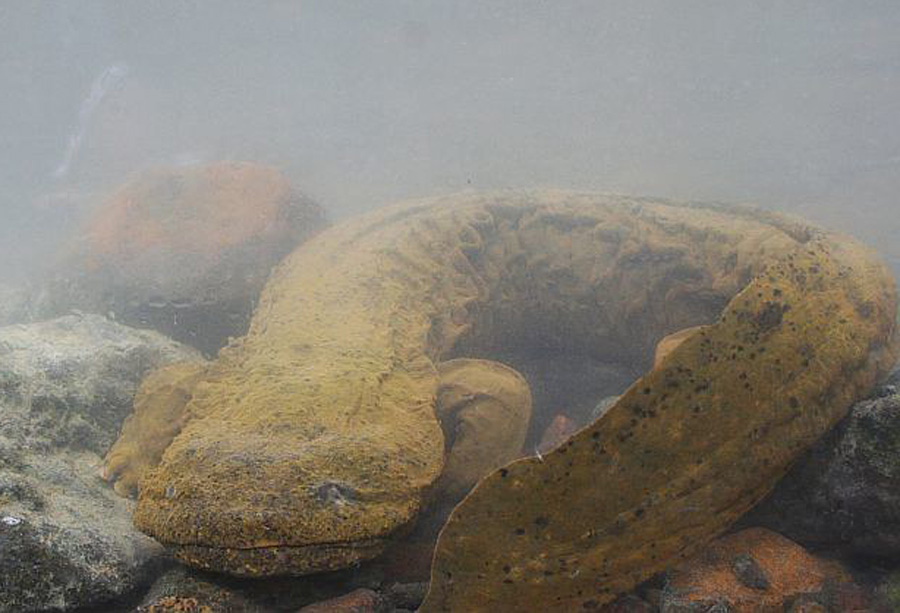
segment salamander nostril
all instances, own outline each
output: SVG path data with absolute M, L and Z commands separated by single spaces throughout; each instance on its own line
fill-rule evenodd
M 325 482 L 314 488 L 314 494 L 317 500 L 324 504 L 332 504 L 336 506 L 341 506 L 356 502 L 356 491 L 347 485 L 335 482 Z

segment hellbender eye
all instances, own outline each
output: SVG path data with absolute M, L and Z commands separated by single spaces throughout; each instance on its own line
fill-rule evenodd
M 326 504 L 332 504 L 336 506 L 342 506 L 356 501 L 356 493 L 354 489 L 346 485 L 335 482 L 325 482 L 314 488 L 314 495 L 319 502 Z

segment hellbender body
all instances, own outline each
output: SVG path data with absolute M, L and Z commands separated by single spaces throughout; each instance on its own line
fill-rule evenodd
M 627 392 L 605 416 L 544 458 L 517 461 L 488 475 L 453 513 L 438 543 L 426 610 L 496 610 L 496 606 L 580 607 L 604 602 L 721 532 L 771 487 L 798 453 L 826 431 L 893 361 L 895 296 L 891 276 L 875 257 L 852 241 L 778 215 L 748 209 L 567 192 L 454 195 L 391 207 L 333 227 L 300 247 L 277 268 L 263 293 L 248 335 L 230 346 L 199 377 L 195 366 L 178 380 L 189 382 L 166 411 L 138 411 L 107 459 L 108 474 L 126 487 L 141 484 L 135 523 L 191 564 L 227 572 L 256 575 L 323 571 L 375 556 L 413 521 L 437 484 L 446 460 L 445 436 L 436 413 L 440 364 L 457 357 L 489 357 L 498 346 L 560 351 L 651 368 L 654 345 L 667 334 L 700 325 Z M 479 427 L 501 430 L 518 418 L 497 410 Z M 178 428 L 156 426 L 152 415 L 177 415 Z

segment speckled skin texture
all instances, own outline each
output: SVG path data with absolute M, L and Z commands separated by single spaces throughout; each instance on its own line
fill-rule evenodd
M 139 442 L 117 460 L 113 476 L 141 483 L 135 523 L 193 565 L 244 575 L 316 572 L 376 556 L 390 539 L 407 529 L 437 485 L 445 463 L 445 439 L 438 416 L 441 364 L 458 357 L 491 357 L 491 348 L 517 346 L 556 350 L 650 367 L 655 343 L 676 330 L 722 320 L 683 342 L 602 420 L 541 460 L 520 461 L 487 477 L 455 512 L 440 541 L 428 609 L 464 610 L 571 605 L 626 589 L 693 545 L 711 537 L 768 489 L 797 451 L 816 438 L 876 376 L 893 323 L 894 294 L 887 273 L 856 245 L 775 215 L 737 209 L 578 193 L 542 192 L 453 196 L 393 206 L 333 227 L 302 246 L 277 268 L 263 293 L 247 336 L 225 349 L 191 390 L 180 428 L 152 470 Z
M 138 489 L 138 479 L 147 470 L 156 466 L 173 439 L 181 430 L 188 415 L 184 409 L 190 400 L 195 386 L 207 373 L 206 363 L 200 361 L 190 362 L 182 361 L 153 371 L 142 381 L 134 399 L 134 411 L 124 422 L 118 439 L 105 458 L 101 477 L 113 483 L 115 491 L 122 496 L 134 496 Z
M 431 585 L 421 611 L 576 610 L 596 608 L 693 552 L 724 530 L 769 491 L 796 456 L 841 418 L 854 400 L 866 394 L 896 359 L 895 313 L 896 299 L 892 276 L 875 256 L 847 238 L 799 226 L 775 216 L 693 209 L 676 213 L 653 207 L 638 215 L 655 217 L 657 228 L 678 228 L 669 220 L 684 213 L 686 222 L 672 237 L 684 241 L 676 261 L 690 267 L 691 255 L 708 264 L 692 278 L 734 296 L 715 321 L 682 339 L 601 418 L 544 458 L 519 460 L 487 476 L 453 512 L 437 543 Z M 652 269 L 647 292 L 667 278 L 667 265 Z M 644 306 L 667 311 L 668 300 Z

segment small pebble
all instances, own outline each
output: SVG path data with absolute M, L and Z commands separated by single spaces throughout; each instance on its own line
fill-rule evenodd
M 740 554 L 733 559 L 732 566 L 732 571 L 739 581 L 746 587 L 759 590 L 766 590 L 771 586 L 765 572 L 754 558 L 748 554 Z

